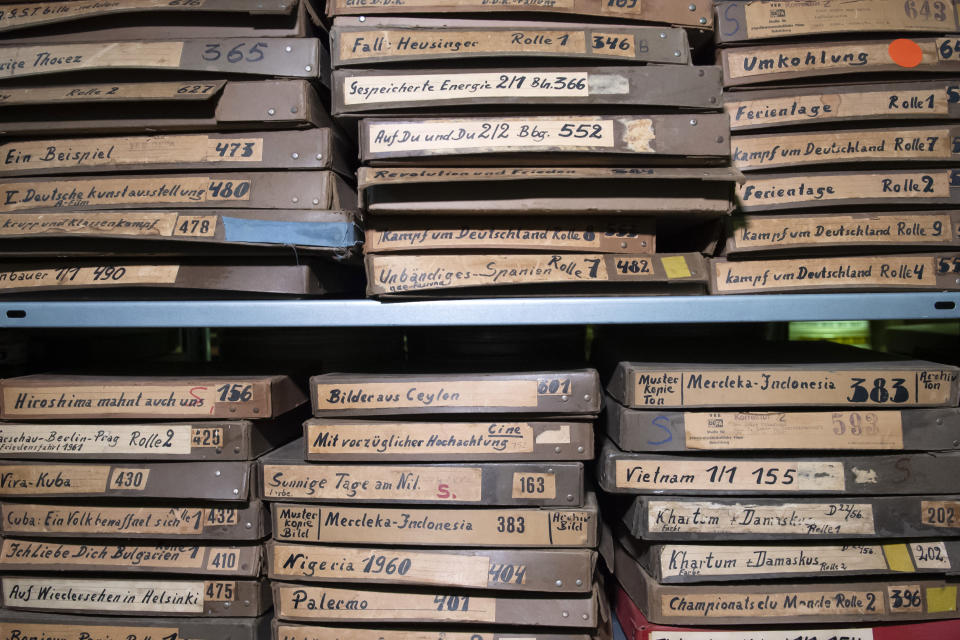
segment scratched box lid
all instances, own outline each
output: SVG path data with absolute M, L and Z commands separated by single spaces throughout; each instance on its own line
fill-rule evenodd
M 480 111 L 505 115 L 506 110 L 525 111 L 528 105 L 547 105 L 551 107 L 620 109 L 656 108 L 668 111 L 679 109 L 714 111 L 722 105 L 721 71 L 719 67 L 652 64 L 647 66 L 585 67 L 546 67 L 445 69 L 408 67 L 403 69 L 341 69 L 334 72 L 332 82 L 332 111 L 335 116 L 382 115 L 459 115 Z
M 317 128 L 298 131 L 269 131 L 213 134 L 199 133 L 156 135 L 92 137 L 57 139 L 19 139 L 0 145 L 0 176 L 66 175 L 95 173 L 102 174 L 127 171 L 243 170 L 314 170 L 329 169 L 352 178 L 352 166 L 346 144 L 334 129 Z
M 948 620 L 876 624 L 868 623 L 826 627 L 800 623 L 786 629 L 777 625 L 758 627 L 754 621 L 747 630 L 714 627 L 665 625 L 656 624 L 649 621 L 621 586 L 615 584 L 611 602 L 628 640 L 655 640 L 659 638 L 683 637 L 693 640 L 715 637 L 721 633 L 733 633 L 735 638 L 749 638 L 751 634 L 760 634 L 771 640 L 793 640 L 798 633 L 810 640 L 826 640 L 842 636 L 875 640 L 900 640 L 907 638 L 914 640 L 937 640 L 955 635 L 960 631 L 960 620 Z
M 736 625 L 756 625 L 759 619 L 769 624 L 860 624 L 867 622 L 949 619 L 957 616 L 957 584 L 935 577 L 885 577 L 881 579 L 837 582 L 826 579 L 802 582 L 766 582 L 753 584 L 721 583 L 709 585 L 665 585 L 657 583 L 648 571 L 626 552 L 622 545 L 617 545 L 614 573 L 618 581 L 650 621 L 664 624 L 729 626 Z
M 380 0 L 332 0 L 325 5 L 328 16 L 369 15 L 472 14 L 486 18 L 512 18 L 518 13 L 524 17 L 551 18 L 556 17 L 564 19 L 568 16 L 583 16 L 628 22 L 649 22 L 669 24 L 697 29 L 712 29 L 713 19 L 710 2 L 692 2 L 685 5 L 669 0 L 624 0 L 597 4 L 588 0 L 561 0 L 533 3 L 515 1 L 492 3 L 479 0 L 408 0 L 402 3 L 393 3 Z
M 249 618 L 259 616 L 267 612 L 271 605 L 270 590 L 267 581 L 254 579 L 232 580 L 168 578 L 144 580 L 125 578 L 40 576 L 9 575 L 0 576 L 3 592 L 3 606 L 10 609 L 59 613 L 78 613 L 111 616 L 133 613 L 145 617 L 158 617 L 167 616 L 221 618 Z
M 265 38 L 255 41 L 250 38 L 197 37 L 123 38 L 107 41 L 85 39 L 74 35 L 72 40 L 48 44 L 10 44 L 6 40 L 0 50 L 0 83 L 5 85 L 15 80 L 56 75 L 59 80 L 88 82 L 133 81 L 142 82 L 151 78 L 170 79 L 170 72 L 178 72 L 178 81 L 199 78 L 214 78 L 251 76 L 263 78 L 280 77 L 313 79 L 330 77 L 320 68 L 327 63 L 326 51 L 317 38 Z
M 605 434 L 624 451 L 649 452 L 723 452 L 767 450 L 822 451 L 956 451 L 956 441 L 960 440 L 960 408 L 909 409 L 891 408 L 850 409 L 841 411 L 808 410 L 768 411 L 714 411 L 704 410 L 686 411 L 627 408 L 607 395 L 605 407 Z
M 209 619 L 199 618 L 152 618 L 145 622 L 142 617 L 101 616 L 96 619 L 96 626 L 105 632 L 116 636 L 129 634 L 141 637 L 176 633 L 178 637 L 200 640 L 264 640 L 269 637 L 272 616 L 268 614 L 258 617 Z M 31 612 L 2 609 L 0 613 L 0 633 L 5 637 L 14 637 L 17 632 L 23 637 L 44 635 L 55 636 L 64 640 L 83 640 L 90 637 L 90 616 L 61 614 L 45 612 Z
M 602 25 L 577 23 L 431 18 L 365 17 L 341 17 L 335 18 L 330 34 L 332 65 L 335 69 L 348 66 L 367 66 L 385 63 L 428 61 L 442 61 L 447 64 L 461 65 L 464 59 L 476 60 L 511 58 L 574 60 L 621 64 L 633 63 L 690 64 L 690 47 L 686 32 L 679 28 L 626 25 Z
M 738 171 L 728 168 L 551 167 L 421 167 L 381 168 L 359 167 L 358 174 L 359 206 L 372 215 L 454 215 L 458 216 L 539 215 L 568 215 L 669 214 L 673 216 L 715 218 L 728 215 L 733 209 L 734 188 L 743 177 Z
M 951 1 L 947 0 L 928 2 L 903 2 L 899 0 L 855 0 L 851 2 L 836 3 L 829 0 L 814 0 L 801 3 L 781 2 L 773 0 L 715 0 L 714 5 L 717 41 L 722 44 L 750 41 L 781 39 L 832 34 L 842 35 L 880 33 L 901 34 L 932 34 L 937 35 L 960 32 L 960 20 Z
M 329 128 L 333 126 L 316 90 L 309 81 L 300 79 L 248 81 L 218 79 L 179 81 L 78 83 L 7 87 L 0 90 L 0 133 L 7 136 L 37 136 L 199 131 Z
M 393 166 L 435 164 L 501 165 L 512 163 L 542 165 L 681 164 L 694 165 L 727 164 L 730 154 L 729 121 L 725 114 L 696 114 L 692 115 L 598 116 L 588 115 L 488 117 L 480 116 L 456 118 L 365 118 L 360 121 L 359 144 L 361 161 L 376 166 Z
M 904 454 L 821 455 L 815 458 L 773 453 L 758 457 L 756 453 L 738 455 L 725 452 L 722 456 L 702 454 L 693 459 L 685 454 L 624 452 L 609 440 L 605 440 L 598 458 L 598 485 L 609 493 L 657 495 L 872 495 L 960 493 L 960 483 L 953 472 L 960 460 L 960 452 L 947 451 Z
M 289 255 L 291 246 L 306 254 L 325 256 L 338 261 L 348 260 L 360 252 L 362 234 L 355 211 L 255 210 L 212 210 L 165 210 L 73 212 L 68 214 L 56 209 L 38 213 L 0 213 L 0 247 L 8 257 L 60 257 L 89 258 L 121 257 L 145 259 L 178 256 L 242 256 Z
M 104 419 L 108 418 L 185 419 L 196 418 L 215 419 L 268 418 L 282 414 L 303 404 L 307 399 L 290 378 L 279 375 L 239 376 L 105 376 L 37 374 L 0 381 L 1 404 L 0 415 L 5 419 Z
M 175 36 L 188 37 L 280 37 L 301 38 L 316 34 L 321 26 L 318 17 L 319 4 L 313 0 L 190 0 L 172 3 L 168 0 L 116 0 L 108 4 L 55 0 L 38 2 L 5 4 L 0 10 L 0 32 L 6 40 L 55 42 L 60 39 L 81 36 L 85 38 L 142 38 Z

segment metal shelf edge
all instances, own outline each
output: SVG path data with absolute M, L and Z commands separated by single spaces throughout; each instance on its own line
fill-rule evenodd
M 0 301 L 0 328 L 236 327 L 345 327 L 624 324 L 791 321 L 808 320 L 952 319 L 960 319 L 960 292 L 924 293 L 865 293 L 711 296 L 514 298 L 379 303 L 371 300 L 102 301 Z

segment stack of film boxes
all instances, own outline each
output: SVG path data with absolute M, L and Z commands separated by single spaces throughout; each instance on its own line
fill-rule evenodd
M 325 31 L 310 0 L 118 0 L 107 3 L 63 2 L 0 3 L 0 213 L 0 294 L 80 296 L 170 295 L 185 296 L 307 296 L 360 291 L 360 270 L 338 264 L 359 252 L 361 240 L 355 220 L 356 197 L 352 161 L 355 152 L 327 115 L 329 71 Z
M 736 174 L 729 169 L 729 124 L 722 112 L 721 74 L 717 67 L 693 67 L 689 37 L 708 40 L 713 8 L 706 0 L 689 3 L 615 0 L 544 3 L 494 3 L 481 0 L 441 0 L 411 3 L 359 3 L 331 0 L 332 112 L 349 129 L 356 129 L 362 165 L 358 174 L 359 201 L 365 213 L 367 294 L 379 298 L 600 293 L 704 294 L 708 275 L 702 253 L 713 253 L 720 236 L 718 220 L 730 214 Z
M 652 628 L 686 638 L 725 637 L 828 640 L 837 637 L 890 640 L 957 636 L 960 632 L 957 573 L 960 563 L 960 454 L 956 451 L 960 427 L 957 368 L 924 361 L 885 359 L 869 351 L 827 343 L 769 343 L 762 354 L 738 357 L 716 353 L 693 361 L 620 362 L 607 386 L 606 440 L 598 463 L 600 488 L 613 494 L 638 494 L 621 512 L 604 513 L 615 534 L 612 568 L 621 589 L 615 597 L 618 615 L 631 638 L 645 639 Z M 892 628 L 882 623 L 908 623 Z
M 880 0 L 785 2 L 720 0 L 716 1 L 718 58 L 723 64 L 726 108 L 731 119 L 733 166 L 747 174 L 738 196 L 745 218 L 734 222 L 726 239 L 726 257 L 711 264 L 712 293 L 960 290 L 960 218 L 954 209 L 960 198 L 960 87 L 955 80 L 960 69 L 960 20 L 953 1 Z
M 296 437 L 306 410 L 306 396 L 285 376 L 107 377 L 35 375 L 3 380 L 0 432 L 0 543 L 0 638 L 133 639 L 263 640 L 269 636 L 271 594 L 263 573 L 263 542 L 270 532 L 267 506 L 256 497 L 256 457 Z
M 583 462 L 593 458 L 593 418 L 599 411 L 601 389 L 596 371 L 586 369 L 537 373 L 471 374 L 325 374 L 310 379 L 314 418 L 304 424 L 304 438 L 265 457 L 261 462 L 265 500 L 272 501 L 273 540 L 268 545 L 268 574 L 273 586 L 276 640 L 469 638 L 483 640 L 520 636 L 534 640 L 588 640 L 603 624 L 609 633 L 605 600 L 595 578 L 598 515 L 595 495 L 585 487 Z

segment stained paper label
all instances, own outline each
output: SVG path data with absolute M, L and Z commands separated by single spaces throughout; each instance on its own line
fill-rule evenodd
M 810 175 L 794 177 L 748 177 L 746 181 L 737 187 L 739 199 L 747 211 L 752 206 L 761 206 L 822 202 L 826 204 L 835 200 L 876 199 L 934 199 L 947 198 L 950 194 L 951 176 L 949 171 L 906 172 L 839 175 Z
M 909 547 L 914 563 L 919 570 L 928 569 L 951 569 L 951 562 L 944 542 L 940 541 L 932 542 L 918 541 L 909 543 Z
M 828 94 L 811 94 L 792 97 L 726 101 L 725 107 L 734 130 L 749 126 L 788 124 L 883 116 L 893 119 L 904 116 L 936 116 L 949 114 L 947 87 L 941 87 L 928 90 L 906 90 L 870 91 Z
M 659 631 L 655 630 L 650 632 L 649 640 L 797 640 L 798 636 L 804 640 L 838 640 L 842 638 L 849 640 L 874 640 L 873 630 L 868 628 L 856 628 L 852 629 L 792 629 L 786 630 L 752 629 L 746 637 L 743 632 L 699 631 L 685 631 L 681 632 Z
M 186 581 L 166 582 L 154 580 L 150 581 L 91 579 L 4 577 L 2 581 L 5 602 L 14 606 L 54 610 L 85 611 L 190 613 L 203 614 L 204 583 L 200 581 Z
M 936 287 L 938 270 L 936 257 L 879 256 L 860 258 L 843 258 L 787 259 L 758 262 L 714 262 L 716 291 L 727 293 L 769 289 L 802 289 L 861 285 L 867 287 Z
M 358 500 L 380 500 L 478 502 L 482 500 L 482 470 L 476 467 L 372 466 L 348 466 L 263 464 L 264 493 L 267 498 Z
M 365 591 L 317 587 L 293 586 L 280 586 L 277 606 L 279 616 L 298 618 L 310 618 L 322 620 L 368 620 L 372 617 L 389 620 L 425 620 L 472 622 L 496 622 L 496 598 L 466 596 L 438 596 L 426 594 Z M 438 606 L 440 597 L 444 602 Z
M 556 485 L 556 475 L 553 473 L 539 473 L 517 472 L 513 474 L 511 497 L 515 499 L 555 499 L 557 494 Z
M 651 533 L 674 532 L 680 533 L 703 532 L 745 534 L 755 533 L 811 536 L 849 534 L 875 534 L 875 529 L 872 503 L 786 503 L 768 506 L 746 503 L 727 505 L 707 501 L 687 502 L 653 500 L 648 503 L 648 528 Z
M 771 11 L 771 4 L 751 2 L 741 3 L 746 21 L 746 37 L 752 39 L 813 34 L 836 31 L 842 24 L 842 31 L 910 31 L 915 30 L 954 31 L 957 25 L 953 7 L 947 2 L 931 2 L 924 11 L 922 3 L 917 7 L 899 0 L 861 1 L 838 3 L 822 0 L 797 4 L 787 3 L 778 6 L 776 11 Z
M 176 282 L 179 271 L 179 265 L 104 265 L 87 267 L 66 267 L 0 271 L 0 289 L 23 289 L 47 287 L 100 286 L 118 286 L 140 284 L 171 284 Z
M 921 502 L 921 520 L 924 524 L 936 527 L 949 528 L 960 528 L 960 501 L 941 500 L 943 501 L 925 500 Z
M 0 105 L 27 105 L 34 104 L 115 101 L 173 99 L 206 99 L 220 91 L 226 82 L 217 80 L 193 82 L 165 82 L 65 85 L 36 87 L 6 88 L 0 89 Z
M 888 411 L 864 412 L 839 411 L 833 412 L 753 412 L 683 413 L 686 448 L 711 450 L 762 449 L 903 449 L 903 432 L 900 412 L 895 410 Z
M 796 215 L 790 216 L 748 216 L 743 225 L 733 231 L 735 246 L 739 249 L 758 248 L 773 248 L 810 245 L 915 244 L 953 243 L 960 234 L 951 230 L 952 224 L 950 215 L 926 214 L 921 215 L 896 214 L 879 216 L 855 216 L 833 215 L 822 217 Z
M 25 534 L 54 533 L 74 535 L 93 534 L 107 534 L 121 536 L 127 534 L 150 535 L 179 535 L 192 536 L 202 533 L 206 527 L 236 525 L 238 521 L 238 510 L 230 508 L 111 507 L 85 507 L 69 505 L 45 505 L 0 503 L 4 532 Z
M 418 545 L 522 547 L 555 546 L 582 547 L 594 538 L 596 524 L 593 513 L 582 509 L 562 510 L 527 509 L 408 509 L 370 506 L 366 508 L 310 505 L 293 506 L 281 505 L 276 508 L 276 539 L 293 542 L 396 545 L 413 543 Z
M 174 8 L 178 10 L 201 10 L 206 0 L 189 0 L 189 2 L 173 2 L 169 0 L 120 0 L 98 1 L 89 0 L 87 1 L 55 2 L 45 2 L 5 5 L 0 9 L 0 30 L 25 27 L 44 23 L 66 21 L 84 17 L 144 9 Z
M 341 31 L 339 35 L 339 54 L 341 60 L 362 60 L 393 57 L 418 57 L 442 55 L 453 56 L 478 53 L 525 54 L 535 53 L 576 54 L 588 54 L 586 34 L 581 30 L 538 29 L 517 30 L 513 29 L 473 31 L 468 30 L 388 29 L 377 30 Z
M 367 454 L 401 455 L 444 454 L 498 454 L 528 453 L 534 450 L 533 427 L 528 423 L 411 423 L 372 422 L 361 424 L 307 424 L 308 453 L 316 455 Z
M 107 479 L 110 473 L 111 467 L 106 465 L 65 465 L 44 464 L 40 465 L 0 465 L 0 496 L 31 496 L 48 494 L 95 493 L 105 493 L 107 488 Z
M 184 42 L 114 42 L 99 44 L 62 44 L 0 47 L 0 78 L 8 78 L 81 69 L 95 69 L 124 67 L 179 68 Z
M 3 542 L 0 564 L 17 565 L 27 564 L 38 569 L 67 565 L 82 567 L 96 567 L 105 570 L 109 567 L 128 567 L 192 569 L 211 569 L 205 566 L 205 547 L 156 544 L 148 546 L 128 545 L 108 545 L 91 543 L 69 544 L 31 540 L 18 540 L 6 538 Z M 211 548 L 211 557 L 216 554 L 233 553 L 228 549 Z
M 371 122 L 367 128 L 367 153 L 377 153 L 408 151 L 428 151 L 478 149 L 536 148 L 589 149 L 614 147 L 614 121 L 594 118 L 572 118 L 553 120 L 529 118 L 452 120 L 436 119 L 418 122 Z M 654 138 L 652 121 L 646 118 L 646 127 L 638 135 L 646 140 L 635 150 L 653 152 L 648 143 Z
M 839 588 L 831 591 L 798 591 L 791 593 L 768 593 L 759 588 L 756 592 L 720 593 L 710 594 L 697 592 L 693 593 L 672 592 L 669 588 L 660 597 L 660 607 L 665 616 L 701 619 L 740 617 L 816 616 L 884 614 L 886 610 L 883 591 L 856 591 Z
M 534 407 L 538 406 L 537 382 L 533 380 L 498 381 L 494 380 L 394 383 L 317 384 L 315 392 L 316 398 L 315 407 L 318 411 L 327 410 L 365 408 L 373 409 L 390 408 L 467 407 Z
M 126 454 L 137 455 L 145 454 L 156 455 L 185 455 L 191 452 L 191 425 L 165 424 L 161 425 L 145 424 L 116 425 L 108 424 L 95 425 L 57 424 L 48 425 L 38 424 L 0 424 L 0 454 L 17 455 L 32 454 L 59 454 L 65 457 L 73 455 L 105 454 L 116 455 Z
M 686 545 L 665 545 L 660 552 L 660 571 L 663 577 L 695 576 L 710 577 L 762 574 L 831 574 L 849 571 L 886 571 L 888 567 L 880 545 L 779 546 L 765 545 L 714 545 L 708 546 Z
M 487 556 L 441 554 L 400 549 L 354 548 L 278 544 L 274 548 L 274 574 L 291 580 L 320 579 L 342 580 L 343 582 L 379 580 L 394 583 L 431 584 L 483 588 L 488 587 L 488 573 L 490 569 L 490 560 Z

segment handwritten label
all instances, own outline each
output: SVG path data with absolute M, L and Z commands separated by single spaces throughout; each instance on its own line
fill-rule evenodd
M 812 43 L 808 46 L 766 46 L 723 50 L 726 74 L 732 80 L 793 75 L 803 76 L 825 71 L 831 73 L 846 73 L 879 71 L 893 67 L 901 71 L 905 69 L 895 63 L 890 54 L 888 42 L 850 42 L 844 43 L 819 45 Z M 937 50 L 939 41 L 921 39 L 915 40 L 922 54 L 917 70 L 939 69 L 940 65 L 953 67 L 956 59 L 943 62 Z
M 903 449 L 903 431 L 900 411 L 860 412 L 839 411 L 834 412 L 754 412 L 684 413 L 685 446 L 690 449 L 718 450 L 757 449 Z
M 107 480 L 111 467 L 102 465 L 64 465 L 45 464 L 41 465 L 0 465 L 0 496 L 29 496 L 49 494 L 58 495 L 76 493 L 105 493 L 107 488 Z
M 953 135 L 949 128 L 937 129 L 899 129 L 895 131 L 849 131 L 840 132 L 738 136 L 733 139 L 732 159 L 735 167 L 746 170 L 798 165 L 883 160 L 946 160 L 954 157 Z
M 180 66 L 184 42 L 113 42 L 90 44 L 61 44 L 0 47 L 0 78 L 9 78 L 82 69 L 104 69 L 121 67 L 176 68 Z
M 534 451 L 534 436 L 532 424 L 526 423 L 448 423 L 408 423 L 372 422 L 360 424 L 318 424 L 307 422 L 308 453 L 315 455 L 368 454 L 372 456 L 383 455 L 464 454 L 529 453 Z M 0 454 L 4 450 L 0 439 Z
M 875 571 L 882 572 L 888 569 L 882 548 L 878 545 L 824 545 L 808 546 L 732 545 L 665 545 L 660 550 L 659 560 L 662 577 L 699 576 L 706 577 L 763 574 L 806 574 L 815 575 L 840 573 L 848 571 Z
M 546 73 L 530 71 L 526 72 L 492 73 L 442 73 L 372 76 L 368 75 L 344 78 L 342 92 L 344 105 L 375 104 L 402 102 L 418 102 L 440 100 L 501 98 L 508 97 L 557 97 L 561 98 L 586 97 L 590 95 L 589 74 L 585 72 Z
M 133 627 L 124 625 L 112 626 L 92 625 L 86 622 L 62 624 L 11 622 L 0 621 L 0 637 L 12 640 L 18 638 L 25 640 L 29 638 L 55 637 L 61 640 L 109 640 L 115 636 L 133 640 L 145 640 L 149 638 L 177 637 L 180 631 L 177 627 L 161 627 L 143 626 Z
M 290 580 L 325 579 L 347 582 L 383 581 L 394 583 L 428 584 L 487 588 L 490 568 L 490 558 L 485 556 L 465 554 L 452 555 L 387 548 L 351 548 L 304 545 L 277 544 L 273 549 L 273 574 Z
M 19 105 L 113 101 L 182 99 L 192 100 L 207 99 L 217 94 L 227 82 L 220 80 L 205 80 L 197 82 L 156 82 L 134 83 L 64 85 L 33 87 L 3 88 L 0 92 L 0 105 Z M 0 26 L 4 21 L 0 17 Z
M 0 424 L 0 455 L 49 454 L 58 454 L 62 456 L 98 454 L 125 455 L 185 455 L 191 452 L 191 425 L 164 424 L 84 425 Z
M 127 534 L 152 535 L 196 535 L 202 533 L 206 527 L 236 525 L 238 521 L 238 510 L 230 508 L 173 508 L 167 507 L 145 508 L 121 507 L 87 507 L 4 503 L 0 507 L 4 532 L 28 534 L 51 533 L 71 535 L 96 534 L 122 535 Z
M 540 147 L 579 150 L 614 147 L 614 121 L 591 117 L 584 118 L 572 116 L 563 120 L 530 118 L 474 119 L 434 119 L 418 122 L 370 122 L 367 131 L 367 153 L 406 151 L 475 150 Z M 652 120 L 644 119 L 648 132 L 648 142 L 654 139 Z
M 840 286 L 889 287 L 899 288 L 910 287 L 933 287 L 937 285 L 937 262 L 935 257 L 899 256 L 878 256 L 874 257 L 795 259 L 770 260 L 758 263 L 728 262 L 714 262 L 716 291 L 726 293 L 770 289 L 785 289 L 824 288 Z
M 921 502 L 921 520 L 924 524 L 936 527 L 949 528 L 960 528 L 960 501 L 931 501 L 925 500 Z
M 364 508 L 359 507 L 275 505 L 275 539 L 302 542 L 393 545 L 412 542 L 418 545 L 524 547 L 581 547 L 593 544 L 597 524 L 594 512 L 584 509 L 407 509 L 372 506 Z
M 515 472 L 513 475 L 511 496 L 515 499 L 556 499 L 556 475 L 553 473 L 541 473 Z
M 397 57 L 408 58 L 480 53 L 495 54 L 565 53 L 582 55 L 588 53 L 585 31 L 536 29 L 520 30 L 510 28 L 501 30 L 440 30 L 418 29 L 344 30 L 340 32 L 339 53 L 340 59 L 345 61 Z
M 810 94 L 787 97 L 747 100 L 730 99 L 725 104 L 725 109 L 729 116 L 733 130 L 751 126 L 806 123 L 833 120 L 886 116 L 892 119 L 905 116 L 924 116 L 947 115 L 949 111 L 949 88 L 942 86 L 928 90 L 892 89 L 885 91 L 870 91 L 824 94 Z
M 113 490 L 142 490 L 146 489 L 150 472 L 150 468 L 127 468 L 115 467 L 112 471 L 109 483 L 109 488 Z
M 467 622 L 496 622 L 496 599 L 485 597 L 386 592 L 375 592 L 346 589 L 281 585 L 276 588 L 278 593 L 277 610 L 278 615 L 295 619 L 302 618 L 326 620 L 368 620 L 372 617 L 382 620 L 429 620 Z
M 51 610 L 132 612 L 203 613 L 204 597 L 204 583 L 200 581 L 159 581 L 111 580 L 100 578 L 83 579 L 4 577 L 2 581 L 5 603 L 12 607 L 26 607 Z
M 944 541 L 931 542 L 917 541 L 908 544 L 915 565 L 918 570 L 939 569 L 951 570 L 951 563 Z
M 553 9 L 574 9 L 574 0 L 536 0 L 535 4 L 528 0 L 499 0 L 497 5 L 491 5 L 484 0 L 333 0 L 338 11 L 354 9 L 359 9 L 389 7 L 453 9 L 467 7 L 475 9 L 519 9 L 525 11 L 543 11 Z
M 159 544 L 142 546 L 86 543 L 80 544 L 71 544 L 5 538 L 0 553 L 0 565 L 48 567 L 67 565 L 82 567 L 92 567 L 102 571 L 105 567 L 169 569 L 200 569 L 212 571 L 221 570 L 216 559 L 238 552 L 228 548 Z
M 660 595 L 660 606 L 664 614 L 677 618 L 698 619 L 712 618 L 806 616 L 881 614 L 885 612 L 883 591 L 847 591 L 841 587 L 830 591 L 808 591 L 800 589 L 792 593 L 772 593 L 761 590 L 745 593 L 689 593 L 675 592 L 670 589 Z
M 39 385 L 17 386 L 11 383 L 3 388 L 3 408 L 5 416 L 60 415 L 94 415 L 107 414 L 116 415 L 150 413 L 201 417 L 212 415 L 217 408 L 226 404 L 248 406 L 265 402 L 265 386 L 247 381 L 235 382 L 223 380 L 202 384 L 197 384 L 87 385 L 65 382 L 43 386 Z
M 872 504 L 866 503 L 811 503 L 801 504 L 785 503 L 776 505 L 732 504 L 687 501 L 679 502 L 653 500 L 648 503 L 648 528 L 650 532 L 662 533 L 671 532 L 679 533 L 710 532 L 714 533 L 803 535 L 808 536 L 850 534 L 875 534 L 875 528 Z
M 867 3 L 847 3 L 839 4 L 822 0 L 800 4 L 786 3 L 773 9 L 769 3 L 745 2 L 735 3 L 743 8 L 746 25 L 746 38 L 755 39 L 838 32 L 887 31 L 951 31 L 957 27 L 955 12 L 949 2 L 928 2 L 925 11 L 922 2 L 904 2 L 900 0 L 883 0 Z
M 846 405 L 879 406 L 950 404 L 955 391 L 956 373 L 950 369 L 940 370 L 883 368 L 839 371 L 771 367 L 767 369 L 636 370 L 632 371 L 634 406 L 708 406 Z
M 44 208 L 98 207 L 114 205 L 159 205 L 250 201 L 252 186 L 252 180 L 226 180 L 204 177 L 172 176 L 168 178 L 149 177 L 99 178 L 37 182 L 22 181 L 18 182 L 0 183 L 0 210 L 5 212 Z
M 498 381 L 494 380 L 476 380 L 467 382 L 449 381 L 442 382 L 424 381 L 405 383 L 389 383 L 371 382 L 352 385 L 319 383 L 315 386 L 315 411 L 365 408 L 371 409 L 398 408 L 459 407 L 538 407 L 537 382 L 533 380 Z
M 732 232 L 736 248 L 741 249 L 754 248 L 758 249 L 808 245 L 877 244 L 952 244 L 960 235 L 960 229 L 955 233 L 951 232 L 952 225 L 950 214 L 892 214 L 888 215 L 845 215 L 811 216 L 794 215 L 778 217 L 772 216 L 747 216 L 742 226 Z
M 227 138 L 202 135 L 173 135 L 175 136 L 128 137 L 30 141 L 11 142 L 0 146 L 0 171 L 12 173 L 20 171 L 57 168 L 139 165 L 148 164 L 191 164 L 225 162 L 261 162 L 263 152 L 263 138 Z
M 263 464 L 264 495 L 269 498 L 352 500 L 377 500 L 479 502 L 482 498 L 482 469 L 475 467 L 453 467 L 435 468 L 419 466 L 410 467 L 394 466 L 331 466 L 315 464 L 306 465 L 298 464 L 291 465 Z
M 179 265 L 104 265 L 87 267 L 64 267 L 41 269 L 9 270 L 0 270 L 0 289 L 20 289 L 50 287 L 97 286 L 118 286 L 142 284 L 170 284 L 176 282 L 179 271 Z
M 0 214 L 0 237 L 11 237 L 49 234 L 170 237 L 174 236 L 197 237 L 213 237 L 216 233 L 219 217 L 215 215 L 179 215 L 174 212 L 152 212 L 108 212 L 86 213 Z
M 618 488 L 649 491 L 676 490 L 747 491 L 844 491 L 845 486 L 843 462 L 829 462 L 747 461 L 734 459 L 726 461 L 681 461 L 621 459 L 615 461 L 615 481 Z
M 792 177 L 748 177 L 744 183 L 738 186 L 738 196 L 745 210 L 750 210 L 751 206 L 762 206 L 806 203 L 810 205 L 821 203 L 825 206 L 831 201 L 865 199 L 941 199 L 950 197 L 951 176 L 949 171 L 901 172 L 834 175 L 811 175 Z
M 66 21 L 94 15 L 103 15 L 147 9 L 162 9 L 193 10 L 202 9 L 206 0 L 189 0 L 189 2 L 179 2 L 168 0 L 109 0 L 98 2 L 93 1 L 81 2 L 45 2 L 5 5 L 0 10 L 0 30 L 26 27 L 38 24 Z
M 918 584 L 910 584 L 906 585 L 892 585 L 887 587 L 887 593 L 891 613 L 912 613 L 915 615 L 923 612 L 923 599 L 921 589 Z

